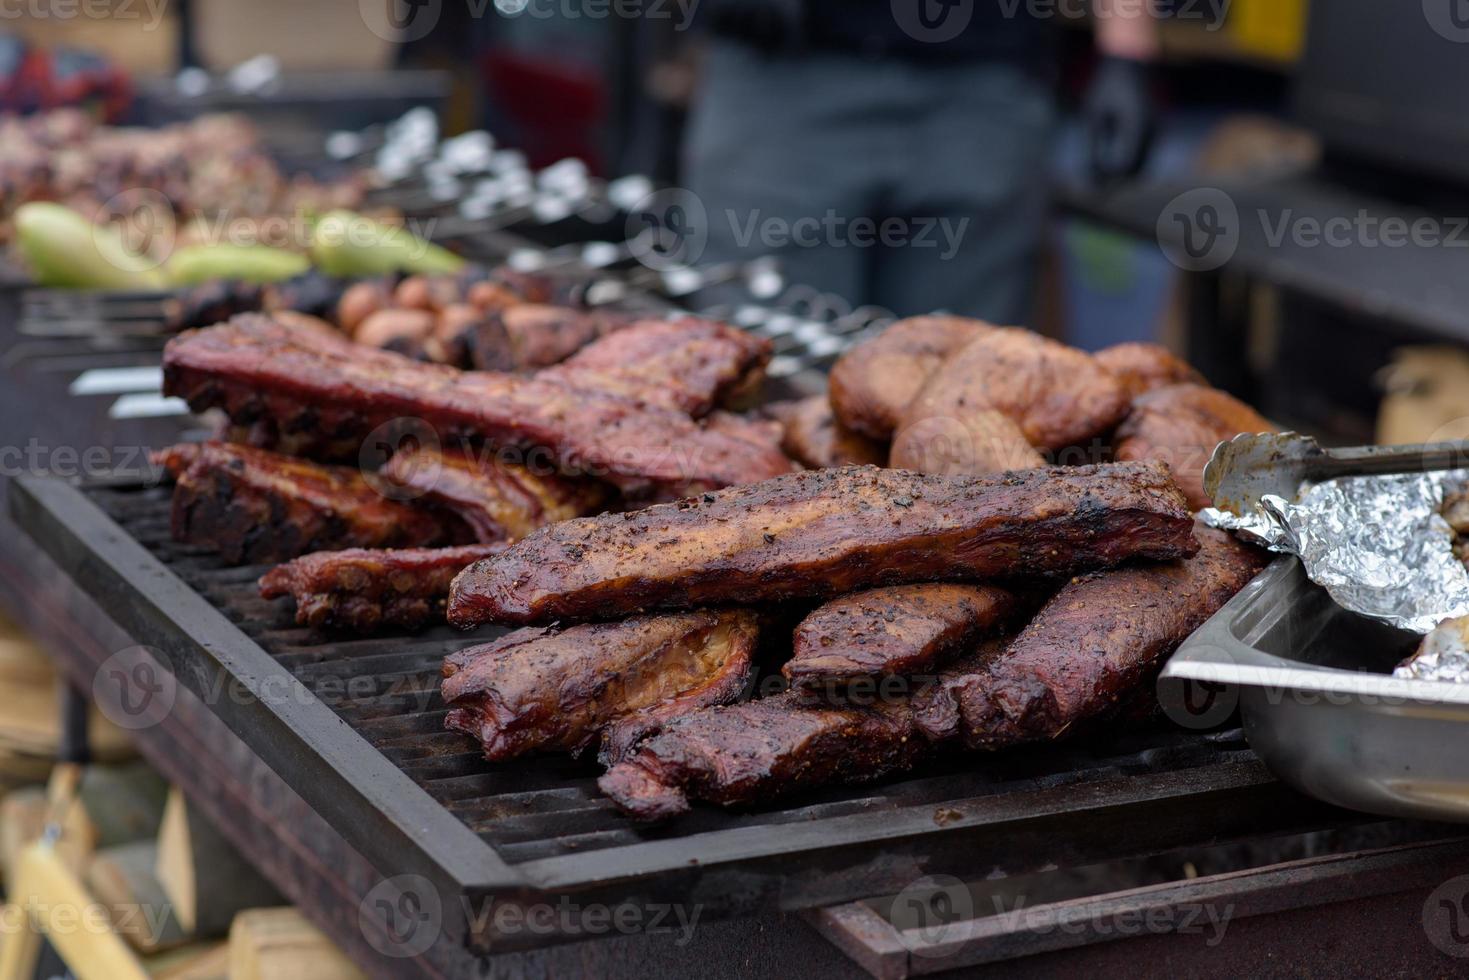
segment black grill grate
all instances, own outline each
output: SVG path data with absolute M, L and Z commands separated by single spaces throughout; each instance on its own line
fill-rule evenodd
M 438 667 L 445 655 L 495 635 L 493 631 L 458 636 L 445 627 L 420 635 L 334 640 L 292 624 L 290 600 L 266 601 L 257 596 L 254 583 L 265 568 L 227 568 L 204 551 L 171 541 L 168 528 L 168 487 L 144 489 L 97 489 L 91 495 L 119 525 L 210 601 L 382 753 L 487 842 L 510 864 L 643 842 L 671 832 L 686 835 L 742 826 L 774 825 L 1013 792 L 1031 792 L 1137 774 L 1155 774 L 1252 759 L 1239 730 L 1201 735 L 1161 727 L 1097 741 L 986 757 L 957 758 L 932 765 L 904 779 L 869 786 L 830 790 L 789 801 L 785 806 L 742 815 L 702 807 L 672 828 L 648 830 L 621 816 L 595 788 L 596 764 L 552 755 L 498 765 L 483 761 L 470 738 L 443 730 L 445 707 L 438 694 Z

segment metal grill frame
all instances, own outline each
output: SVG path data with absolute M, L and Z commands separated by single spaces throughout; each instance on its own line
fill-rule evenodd
M 899 890 L 926 873 L 978 876 L 1026 871 L 1057 863 L 1087 863 L 1236 838 L 1300 832 L 1352 820 L 1351 815 L 1305 798 L 1276 782 L 1252 756 L 1160 772 L 1123 772 L 1096 779 L 845 814 L 724 828 L 682 836 L 655 828 L 639 843 L 511 863 L 311 692 L 292 672 L 118 524 L 81 488 L 52 478 L 22 477 L 13 485 L 9 500 L 14 520 L 139 643 L 163 652 L 161 666 L 198 697 L 385 876 L 421 875 L 439 889 L 446 911 L 491 898 L 498 905 L 531 905 L 569 895 L 580 904 L 660 906 L 672 902 L 697 903 L 709 919 L 776 909 L 808 909 Z M 458 923 L 473 949 L 502 951 L 582 938 L 571 933 L 475 935 L 473 922 Z M 244 698 L 217 697 L 228 685 L 249 694 Z

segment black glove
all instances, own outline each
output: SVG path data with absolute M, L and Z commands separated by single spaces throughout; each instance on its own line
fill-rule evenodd
M 738 40 L 766 51 L 788 50 L 799 46 L 804 34 L 805 6 L 804 0 L 706 0 L 706 24 L 716 34 Z
M 1108 183 L 1135 176 L 1141 171 L 1146 161 L 1156 132 L 1157 112 L 1153 97 L 1150 66 L 1146 62 L 1106 55 L 1100 64 L 1086 97 L 1084 107 L 1089 149 L 1089 164 L 1093 177 L 1100 183 Z

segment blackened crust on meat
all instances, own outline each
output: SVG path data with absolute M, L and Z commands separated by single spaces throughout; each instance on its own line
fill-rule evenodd
M 1063 587 L 1004 651 L 973 672 L 952 677 L 919 697 L 920 726 L 931 739 L 944 740 L 961 734 L 971 747 L 996 748 L 1019 743 L 1057 738 L 1078 724 L 1110 716 L 1119 706 L 1133 702 L 1168 657 L 1188 637 L 1264 568 L 1269 556 L 1217 530 L 1200 527 L 1198 533 L 1203 549 L 1190 560 L 1106 571 L 1081 577 Z
M 313 553 L 274 568 L 260 579 L 259 588 L 263 598 L 294 597 L 298 625 L 366 634 L 390 627 L 413 629 L 444 620 L 444 609 L 451 581 L 457 573 L 475 561 L 502 551 L 507 542 L 446 548 L 389 550 L 357 549 Z
M 754 614 L 738 610 L 638 617 L 617 623 L 516 631 L 492 643 L 455 654 L 444 662 L 443 698 L 450 708 L 445 725 L 479 739 L 487 758 L 496 762 L 539 750 L 580 751 L 618 720 L 641 712 L 642 731 L 629 734 L 629 745 L 683 711 L 737 696 L 748 680 L 758 633 Z
M 869 467 L 809 471 L 633 512 L 568 521 L 539 530 L 500 556 L 472 566 L 455 581 L 449 607 L 449 621 L 464 628 L 486 622 L 513 624 L 614 617 L 646 610 L 829 597 L 881 585 L 934 581 L 989 581 L 1075 574 L 1136 559 L 1169 560 L 1196 552 L 1192 519 L 1165 466 L 1148 463 L 1024 471 L 983 478 L 940 477 Z
M 796 689 L 810 694 L 839 688 L 860 678 L 906 676 L 933 667 L 949 655 L 970 647 L 980 639 L 1003 628 L 1019 604 L 1010 592 L 993 586 L 936 583 L 876 588 L 834 600 L 807 616 L 795 630 L 793 655 L 782 671 Z
M 229 565 L 285 561 L 310 552 L 355 547 L 385 548 L 447 545 L 454 542 L 464 530 L 456 518 L 439 516 L 381 496 L 358 471 L 342 467 L 331 467 L 242 446 L 213 443 L 172 447 L 155 456 L 177 479 L 172 501 L 171 528 L 174 539 L 214 549 Z

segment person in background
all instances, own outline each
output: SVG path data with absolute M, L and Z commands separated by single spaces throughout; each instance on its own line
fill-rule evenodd
M 1047 11 L 1061 8 L 1018 0 L 706 0 L 702 16 L 711 36 L 703 81 L 684 146 L 684 181 L 708 212 L 709 240 L 703 257 L 713 262 L 775 253 L 789 281 L 906 316 L 940 310 L 1011 324 L 1029 323 L 1046 201 L 1050 143 L 1056 114 Z M 1132 0 L 1095 0 L 1099 63 L 1085 101 L 1091 169 L 1102 180 L 1137 174 L 1145 160 L 1155 119 L 1148 67 L 1159 51 L 1156 23 L 1145 5 Z

